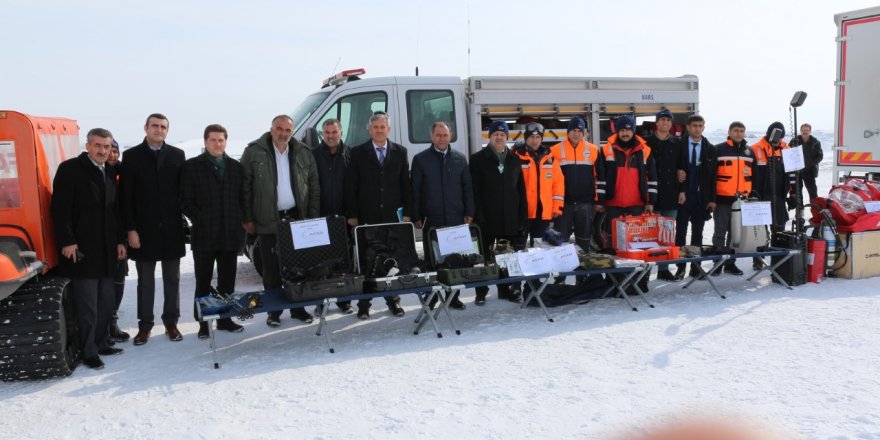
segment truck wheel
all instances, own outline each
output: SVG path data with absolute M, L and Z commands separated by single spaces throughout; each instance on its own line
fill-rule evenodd
M 17 292 L 0 302 L 0 377 L 3 381 L 37 379 L 66 376 L 71 374 L 79 360 L 80 352 L 70 283 L 68 279 L 53 277 L 38 277 L 23 285 Z

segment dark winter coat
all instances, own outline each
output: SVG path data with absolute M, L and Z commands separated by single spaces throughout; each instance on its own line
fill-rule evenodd
M 244 240 L 243 217 L 243 168 L 240 163 L 224 154 L 225 170 L 222 176 L 207 152 L 194 158 L 187 160 L 182 170 L 181 199 L 183 213 L 191 221 L 191 250 L 196 251 L 235 251 L 240 250 Z
M 701 209 L 707 209 L 708 203 L 715 200 L 718 161 L 717 149 L 707 138 L 702 137 L 700 144 L 699 167 L 699 176 L 693 176 L 688 172 L 684 186 L 686 192 L 693 179 L 697 179 L 697 183 L 701 197 Z M 690 137 L 683 139 L 681 144 L 686 155 L 684 167 L 687 172 L 689 165 L 691 150 Z
M 247 145 L 241 157 L 241 164 L 244 170 L 244 214 L 245 222 L 254 222 L 257 234 L 274 234 L 277 230 L 277 222 L 281 219 L 278 208 L 277 185 L 278 180 L 274 145 L 269 131 Z M 288 144 L 288 155 L 292 189 L 299 218 L 317 218 L 320 214 L 320 184 L 314 157 L 309 147 L 295 139 L 291 138 Z
M 811 135 L 804 143 L 800 135 L 791 140 L 790 145 L 791 147 L 802 146 L 804 158 L 805 168 L 804 173 L 814 178 L 818 176 L 818 171 L 819 165 L 823 159 L 823 153 L 820 141 Z
M 517 235 L 525 231 L 527 224 L 527 207 L 526 190 L 521 169 L 521 159 L 512 151 L 508 151 L 505 159 L 503 172 L 499 172 L 499 159 L 491 147 L 487 146 L 480 151 L 471 155 L 469 164 L 473 187 L 475 207 L 475 221 L 479 226 L 483 235 L 487 237 L 508 236 Z
M 129 250 L 131 258 L 136 261 L 158 261 L 182 258 L 185 254 L 183 219 L 180 203 L 180 175 L 185 159 L 185 153 L 180 149 L 164 143 L 157 157 L 146 142 L 127 150 L 123 154 L 124 171 L 120 183 L 122 194 L 121 200 L 123 225 L 126 231 L 136 231 L 139 237 L 141 248 Z
M 413 220 L 426 220 L 426 226 L 443 227 L 463 224 L 465 216 L 474 217 L 474 200 L 471 176 L 465 156 L 449 147 L 445 155 L 436 151 L 433 145 L 414 156 L 411 173 L 413 193 Z
M 683 146 L 679 137 L 670 135 L 664 140 L 659 139 L 656 135 L 651 135 L 646 142 L 651 148 L 651 153 L 655 160 L 658 184 L 657 203 L 654 209 L 658 211 L 672 210 L 677 209 L 678 194 L 685 191 L 685 183 L 678 180 L 677 174 L 679 170 L 687 170 L 686 150 Z
M 73 278 L 84 279 L 110 277 L 114 276 L 117 259 L 117 245 L 124 242 L 120 222 L 116 179 L 117 173 L 115 167 L 106 167 L 104 177 L 85 152 L 76 157 L 65 161 L 58 166 L 53 182 L 53 191 L 51 205 L 51 213 L 55 229 L 56 241 L 59 248 L 75 244 L 84 257 L 76 263 L 61 255 L 59 272 L 63 275 Z
M 347 218 L 357 218 L 359 224 L 398 223 L 397 209 L 402 207 L 404 216 L 412 217 L 412 194 L 409 176 L 409 165 L 407 149 L 388 140 L 384 164 L 380 165 L 371 140 L 352 148 L 351 153 L 351 162 L 346 174 L 345 185 L 346 202 L 345 206 Z
M 345 201 L 344 188 L 345 174 L 350 161 L 350 149 L 341 142 L 337 148 L 337 154 L 331 156 L 326 143 L 322 142 L 319 146 L 312 149 L 318 172 L 320 187 L 320 216 L 345 215 L 344 206 Z

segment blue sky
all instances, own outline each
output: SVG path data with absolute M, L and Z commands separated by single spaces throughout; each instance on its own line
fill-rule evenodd
M 700 78 L 701 111 L 710 130 L 725 128 L 734 118 L 745 122 L 749 129 L 760 130 L 776 119 L 788 124 L 788 101 L 796 90 L 806 90 L 810 96 L 799 112 L 799 121 L 811 121 L 816 129 L 832 129 L 836 56 L 834 13 L 874 6 L 871 1 L 842 0 L 833 2 L 778 1 L 696 2 L 670 0 L 665 2 L 455 1 L 314 2 L 226 1 L 33 1 L 3 0 L 3 67 L 0 71 L 0 108 L 77 119 L 83 132 L 98 125 L 112 130 L 125 146 L 141 142 L 144 118 L 151 112 L 163 112 L 171 118 L 170 142 L 196 139 L 210 122 L 226 125 L 232 139 L 253 139 L 268 129 L 271 116 L 289 112 L 335 71 L 364 66 L 370 76 L 412 75 L 417 64 L 422 75 L 678 76 L 692 73 Z

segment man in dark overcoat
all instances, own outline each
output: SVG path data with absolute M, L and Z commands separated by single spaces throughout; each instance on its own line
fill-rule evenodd
M 114 275 L 117 261 L 125 258 L 126 252 L 120 227 L 117 197 L 116 169 L 105 165 L 111 149 L 112 135 L 108 130 L 97 128 L 89 131 L 87 137 L 86 152 L 65 161 L 58 168 L 54 178 L 51 211 L 57 241 L 62 255 L 59 271 L 72 279 L 73 293 L 77 325 L 82 352 L 83 362 L 88 368 L 99 369 L 105 365 L 99 355 L 118 355 L 124 350 L 110 346 L 108 328 L 115 306 Z
M 365 224 L 396 223 L 400 221 L 396 210 L 403 208 L 402 220 L 409 223 L 412 209 L 412 194 L 409 173 L 409 162 L 406 148 L 387 139 L 392 129 L 390 117 L 384 112 L 376 112 L 371 117 L 369 123 L 370 140 L 353 148 L 351 152 L 351 162 L 345 178 L 346 210 L 349 225 L 353 227 Z M 399 296 L 387 296 L 385 300 L 390 312 L 396 316 L 404 316 L 404 310 L 399 304 L 400 300 Z M 371 300 L 361 300 L 358 304 L 358 319 L 368 319 Z
M 180 314 L 179 297 L 180 260 L 185 254 L 183 219 L 180 204 L 180 173 L 185 160 L 185 153 L 180 149 L 165 143 L 169 127 L 169 120 L 164 115 L 156 113 L 148 117 L 144 128 L 146 135 L 142 143 L 125 151 L 123 157 L 125 172 L 120 181 L 122 196 L 122 221 L 127 233 L 130 256 L 134 260 L 138 276 L 137 286 L 139 330 L 133 341 L 134 345 L 144 345 L 149 339 L 151 330 L 154 324 L 155 270 L 157 263 L 161 263 L 164 301 L 162 319 L 167 335 L 171 341 L 179 341 L 183 338 L 177 327 Z

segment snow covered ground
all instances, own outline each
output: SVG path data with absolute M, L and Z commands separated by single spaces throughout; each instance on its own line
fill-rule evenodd
M 484 308 L 472 305 L 473 291 L 465 292 L 466 311 L 454 311 L 462 335 L 447 330 L 439 340 L 430 331 L 411 335 L 418 302 L 411 296 L 402 298 L 408 314 L 400 319 L 387 314 L 381 300 L 375 302 L 373 318 L 365 322 L 331 311 L 329 318 L 337 353 L 328 353 L 321 338 L 314 336 L 316 324 L 304 325 L 284 317 L 278 330 L 266 327 L 263 315 L 246 322 L 244 334 L 218 334 L 221 369 L 214 371 L 207 342 L 198 340 L 189 302 L 194 284 L 189 256 L 182 263 L 182 342 L 170 342 L 159 332 L 142 348 L 123 343 L 124 355 L 105 358 L 106 368 L 97 372 L 80 367 L 70 378 L 29 383 L 0 383 L 1 433 L 8 439 L 298 438 L 460 438 L 556 438 L 605 439 L 678 417 L 721 414 L 739 423 L 760 425 L 762 430 L 802 439 L 880 439 L 879 319 L 880 280 L 831 280 L 787 290 L 762 277 L 752 284 L 741 277 L 721 276 L 717 283 L 729 298 L 721 300 L 703 282 L 685 292 L 678 286 L 653 280 L 651 296 L 658 308 L 631 312 L 619 298 L 551 309 L 557 322 L 548 323 L 538 309 L 523 310 L 492 295 Z M 135 278 L 128 280 L 119 323 L 130 332 L 136 331 Z M 259 290 L 260 280 L 244 258 L 238 268 L 240 290 Z

